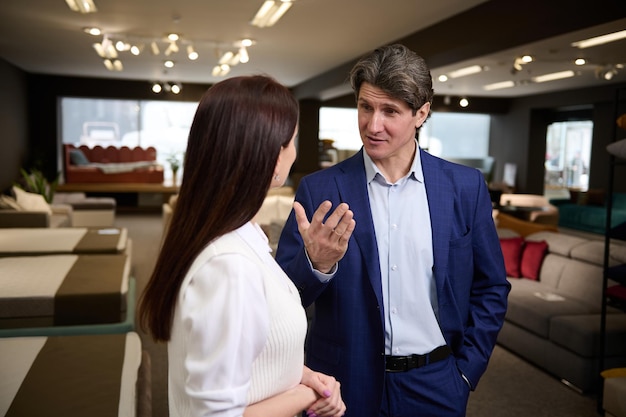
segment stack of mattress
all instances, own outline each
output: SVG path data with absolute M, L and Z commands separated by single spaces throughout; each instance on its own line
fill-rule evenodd
M 0 416 L 102 416 L 149 417 L 151 413 L 150 361 L 134 328 L 136 294 L 135 281 L 131 274 L 130 240 L 124 228 L 23 228 L 0 229 L 0 400 Z

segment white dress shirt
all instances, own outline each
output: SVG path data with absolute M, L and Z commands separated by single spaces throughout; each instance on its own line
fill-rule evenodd
M 401 356 L 427 353 L 438 347 L 446 344 L 437 319 L 437 296 L 432 270 L 434 264 L 431 227 L 429 209 L 421 163 L 418 152 L 407 175 L 393 184 L 388 182 L 367 154 L 363 152 L 370 203 L 379 253 L 385 320 L 385 351 L 387 355 Z

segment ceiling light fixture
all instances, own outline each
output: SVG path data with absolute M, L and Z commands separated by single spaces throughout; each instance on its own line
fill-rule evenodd
M 103 62 L 106 68 L 110 71 L 122 71 L 123 67 L 122 62 L 118 59 L 111 59 L 107 58 L 103 60 Z
M 574 61 L 574 65 L 581 66 L 586 64 L 586 60 L 583 58 L 579 58 Z
M 97 8 L 92 0 L 66 0 L 66 3 L 72 11 L 85 14 L 86 13 L 92 13 L 97 12 Z
M 576 47 L 580 49 L 583 49 L 615 41 L 620 40 L 626 38 L 626 30 L 620 31 L 603 35 L 571 43 L 571 47 Z
M 93 46 L 97 53 L 101 58 L 109 58 L 113 59 L 118 57 L 117 51 L 111 40 L 109 39 L 107 35 L 104 35 L 102 42 L 93 44 Z
M 597 67 L 595 73 L 596 78 L 598 79 L 602 79 L 608 81 L 612 80 L 617 73 L 618 73 L 617 69 L 622 67 L 618 65 L 604 65 L 606 66 Z
M 459 102 L 460 107 L 464 108 L 469 106 L 469 100 L 466 98 L 461 98 Z
M 160 51 L 158 45 L 155 41 L 152 41 L 150 45 L 152 54 L 155 55 L 159 55 Z
M 224 50 L 224 54 L 216 52 L 216 57 L 220 57 L 215 72 L 222 76 L 227 74 L 233 66 L 250 61 L 249 48 L 257 43 L 251 39 L 242 39 L 226 44 L 222 42 L 198 40 L 188 40 L 177 34 L 170 34 L 155 38 L 115 33 L 116 34 L 104 33 L 102 37 L 102 42 L 92 44 L 99 57 L 110 60 L 112 66 L 117 56 L 127 52 L 133 55 L 140 55 L 145 47 L 149 48 L 153 55 L 160 55 L 162 50 L 166 58 L 165 65 L 169 68 L 173 67 L 175 60 L 174 56 L 183 48 L 186 52 L 186 58 L 192 61 L 198 60 L 200 54 L 197 49 L 210 48 L 215 51 Z M 86 29 L 83 29 L 86 33 L 92 33 Z
M 222 77 L 226 75 L 230 72 L 230 66 L 227 64 L 222 64 L 215 66 L 212 71 L 212 75 L 216 77 Z
M 281 1 L 266 0 L 259 9 L 251 22 L 252 25 L 261 28 L 273 26 L 291 7 L 294 1 L 292 0 L 279 0 Z
M 187 55 L 190 60 L 194 60 L 198 59 L 199 55 L 195 50 L 192 45 L 188 45 L 187 48 Z
M 490 84 L 486 85 L 483 86 L 483 90 L 490 91 L 507 88 L 511 88 L 515 86 L 515 82 L 510 80 L 508 81 L 504 81 Z
M 143 44 L 140 44 L 136 45 L 132 45 L 130 49 L 131 54 L 135 55 L 136 56 L 140 55 L 144 47 L 144 45 Z
M 84 32 L 94 36 L 98 36 L 102 34 L 101 29 L 100 29 L 96 27 L 87 27 L 83 28 L 83 30 Z
M 175 65 L 174 61 L 170 60 L 166 60 L 165 62 L 164 60 L 164 66 L 167 68 L 173 68 Z
M 532 77 L 531 80 L 536 83 L 540 83 L 545 82 L 568 78 L 575 76 L 575 72 L 570 70 L 566 70 L 568 71 L 563 71 Z
M 159 83 L 157 82 L 153 84 L 151 89 L 152 89 L 153 92 L 157 94 L 161 92 L 162 90 L 162 85 Z
M 438 81 L 442 82 L 446 82 L 448 80 L 448 76 L 444 74 L 443 74 L 438 77 Z
M 483 67 L 479 65 L 472 65 L 474 66 L 470 66 L 453 71 L 449 72 L 448 75 L 449 78 L 457 78 L 474 74 L 478 73 L 482 71 L 483 71 Z

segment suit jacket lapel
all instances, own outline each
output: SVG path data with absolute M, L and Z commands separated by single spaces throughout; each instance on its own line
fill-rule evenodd
M 448 174 L 448 170 L 442 166 L 441 161 L 422 150 L 420 150 L 422 164 L 431 220 L 434 260 L 434 275 L 438 289 L 442 291 L 443 279 L 446 275 L 447 264 L 449 249 L 450 222 L 454 217 L 453 212 L 454 190 L 452 182 Z
M 374 227 L 369 203 L 365 170 L 363 164 L 363 149 L 350 158 L 341 166 L 343 175 L 335 177 L 341 200 L 349 204 L 350 208 L 353 212 L 356 223 L 356 228 L 352 235 L 353 241 L 350 245 L 356 244 L 359 249 L 349 246 L 348 250 L 359 250 L 366 265 L 369 280 L 378 300 L 382 304 L 382 289 L 380 279 L 380 269 L 378 251 L 376 243 Z

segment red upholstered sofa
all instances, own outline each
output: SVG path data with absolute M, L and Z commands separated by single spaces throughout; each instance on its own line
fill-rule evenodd
M 154 147 L 143 148 L 139 147 L 131 148 L 123 146 L 119 148 L 111 146 L 105 148 L 98 146 L 91 148 L 84 145 L 77 147 L 71 144 L 64 144 L 64 165 L 65 183 L 163 183 L 164 175 L 163 166 L 156 162 L 156 151 Z

